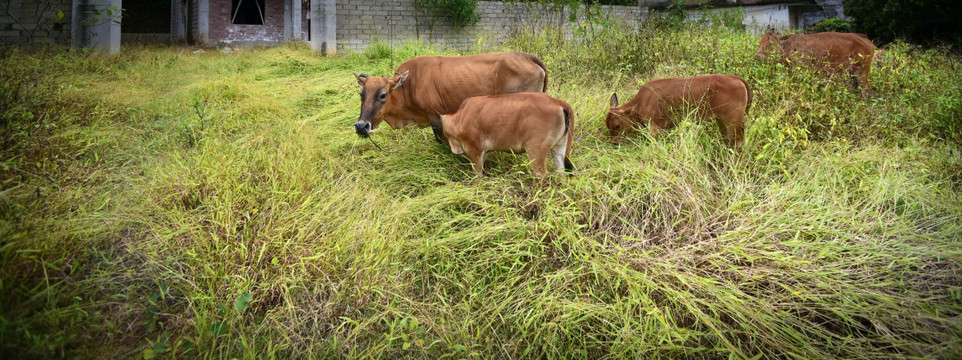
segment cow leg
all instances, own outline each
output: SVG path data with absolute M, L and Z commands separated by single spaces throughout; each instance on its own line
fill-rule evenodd
M 741 109 L 733 109 L 727 116 L 727 121 L 720 117 L 716 119 L 720 130 L 728 145 L 734 148 L 737 148 L 741 146 L 744 140 L 744 128 L 743 123 L 744 119 L 744 115 L 740 113 Z
M 466 149 L 466 154 L 469 159 L 473 164 L 475 171 L 478 176 L 483 176 L 483 165 L 485 156 L 485 152 L 478 149 L 473 148 L 471 149 Z
M 744 141 L 744 133 L 743 124 L 740 122 L 736 123 L 726 124 L 726 136 L 729 146 L 736 148 L 741 147 Z
M 563 138 L 562 141 L 553 148 L 551 153 L 553 162 L 557 171 L 562 171 L 565 167 L 565 159 L 566 143 Z
M 549 151 L 549 147 L 545 146 L 546 147 L 535 149 L 530 149 L 533 151 L 527 151 L 529 159 L 531 163 L 532 172 L 538 177 L 543 178 L 547 175 L 546 168 L 546 164 L 547 156 Z
M 443 128 L 441 118 L 440 116 L 430 116 L 429 119 L 432 130 L 436 141 L 441 144 L 446 144 L 445 138 L 443 132 Z
M 870 65 L 866 65 L 861 68 L 858 75 L 858 85 L 860 86 L 863 98 L 869 95 L 871 90 L 868 81 L 868 77 L 870 70 Z
M 663 131 L 664 127 L 657 123 L 656 119 L 651 119 L 648 124 L 649 132 L 653 139 L 657 139 Z
M 477 176 L 483 176 L 484 167 L 483 162 L 480 158 L 480 156 L 477 156 L 472 159 L 470 159 L 472 162 Z

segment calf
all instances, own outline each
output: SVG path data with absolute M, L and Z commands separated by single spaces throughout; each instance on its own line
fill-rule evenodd
M 759 50 L 756 54 L 757 59 L 764 60 L 769 52 L 774 50 L 785 59 L 794 59 L 796 63 L 801 62 L 828 73 L 849 72 L 852 76 L 856 85 L 861 87 L 862 95 L 866 95 L 869 88 L 868 77 L 874 57 L 875 47 L 871 40 L 865 34 L 828 32 L 811 34 L 787 35 L 776 35 L 773 29 L 769 29 L 761 38 Z
M 487 151 L 508 151 L 516 153 L 526 152 L 531 162 L 532 171 L 541 178 L 546 175 L 545 163 L 550 152 L 556 168 L 572 172 L 573 166 L 569 159 L 572 145 L 574 120 L 573 111 L 569 104 L 543 93 L 520 93 L 472 97 L 464 101 L 456 112 L 442 117 L 443 132 L 448 141 L 453 153 L 466 155 L 473 164 L 478 175 L 483 175 L 483 165 Z
M 690 106 L 699 118 L 716 120 L 729 145 L 733 147 L 740 147 L 744 139 L 744 122 L 745 114 L 751 104 L 752 92 L 746 81 L 737 76 L 722 74 L 712 74 L 685 78 L 674 78 L 653 80 L 644 84 L 636 95 L 622 106 L 618 106 L 617 94 L 613 94 L 610 100 L 610 108 L 606 118 L 606 124 L 614 143 L 619 143 L 626 133 L 633 132 L 638 126 L 647 126 L 653 136 L 657 136 L 663 130 L 674 126 L 673 112 L 680 110 L 685 106 Z

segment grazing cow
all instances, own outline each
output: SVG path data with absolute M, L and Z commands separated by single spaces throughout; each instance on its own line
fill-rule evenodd
M 831 73 L 850 72 L 856 85 L 861 87 L 862 94 L 866 95 L 869 87 L 868 82 L 868 76 L 874 56 L 875 48 L 871 40 L 865 34 L 828 32 L 810 34 L 790 35 L 776 35 L 773 29 L 769 29 L 761 38 L 759 51 L 755 55 L 757 59 L 764 60 L 769 52 L 774 50 L 786 59 L 792 59 Z
M 547 88 L 547 73 L 544 63 L 536 56 L 521 52 L 502 52 L 459 57 L 421 56 L 407 61 L 399 66 L 393 77 L 370 77 L 364 74 L 355 75 L 360 86 L 361 106 L 360 116 L 355 124 L 355 132 L 362 137 L 367 137 L 382 121 L 387 121 L 391 127 L 397 129 L 414 124 L 421 128 L 431 125 L 438 141 L 442 143 L 440 119 L 442 115 L 454 112 L 466 98 L 475 96 L 525 92 L 544 92 Z
M 744 117 L 751 104 L 752 92 L 746 81 L 737 76 L 722 74 L 712 74 L 685 78 L 658 79 L 645 83 L 634 97 L 619 107 L 616 93 L 610 98 L 610 108 L 606 118 L 606 124 L 614 143 L 620 143 L 626 133 L 634 131 L 636 127 L 647 126 L 653 136 L 657 136 L 662 130 L 674 127 L 673 113 L 684 109 L 688 105 L 699 118 L 716 120 L 729 145 L 733 147 L 740 147 L 744 139 Z
M 563 168 L 570 172 L 574 169 L 569 159 L 573 138 L 574 115 L 571 106 L 567 103 L 543 93 L 526 92 L 511 94 L 473 97 L 464 101 L 456 112 L 442 117 L 443 131 L 454 154 L 465 154 L 473 164 L 478 175 L 483 175 L 483 165 L 487 151 L 508 151 L 517 153 L 527 152 L 533 172 L 543 178 L 546 174 L 545 163 L 550 152 L 557 170 Z

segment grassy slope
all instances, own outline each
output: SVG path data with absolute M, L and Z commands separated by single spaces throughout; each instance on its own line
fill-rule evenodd
M 957 57 L 895 45 L 885 53 L 871 80 L 877 94 L 867 100 L 810 72 L 752 60 L 757 37 L 720 29 L 604 35 L 584 45 L 552 36 L 518 37 L 507 47 L 538 53 L 549 66 L 550 93 L 571 103 L 576 112 L 575 177 L 555 177 L 543 186 L 532 183 L 522 156 L 494 155 L 488 162 L 489 177 L 474 179 L 468 162 L 437 145 L 428 131 L 379 129 L 373 137 L 385 151 L 351 134 L 358 107 L 353 71 L 386 75 L 404 58 L 436 51 L 409 44 L 397 49 L 323 59 L 300 46 L 195 55 L 188 49 L 127 49 L 117 58 L 66 53 L 16 54 L 2 59 L 4 137 L 0 207 L 0 351 L 25 356 L 101 357 L 198 354 L 206 358 L 361 356 L 384 357 L 737 357 L 860 358 L 962 355 L 962 248 L 962 159 L 960 141 L 962 62 Z M 746 77 L 756 92 L 744 149 L 725 149 L 716 128 L 688 121 L 660 140 L 637 136 L 631 144 L 615 148 L 604 141 L 603 116 L 612 88 L 627 100 L 646 79 L 724 71 Z

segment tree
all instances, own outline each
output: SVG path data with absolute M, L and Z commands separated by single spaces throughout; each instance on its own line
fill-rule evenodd
M 942 42 L 954 43 L 956 49 L 962 48 L 962 22 L 958 18 L 962 11 L 962 1 L 954 0 L 950 1 L 940 0 L 842 0 L 846 15 L 851 16 L 856 30 L 863 32 L 872 38 L 884 42 L 889 42 L 897 38 L 921 44 L 930 44 Z

